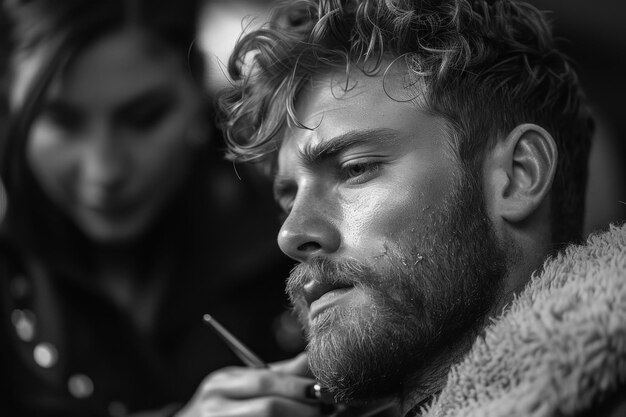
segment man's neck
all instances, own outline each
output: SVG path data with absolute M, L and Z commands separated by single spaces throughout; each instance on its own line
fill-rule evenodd
M 403 416 L 414 409 L 418 409 L 427 404 L 442 390 L 446 382 L 447 375 L 452 365 L 460 361 L 468 351 L 475 339 L 475 335 L 473 334 L 469 337 L 465 337 L 464 340 L 442 349 L 435 358 L 431 359 L 427 367 L 421 369 L 418 373 L 412 373 L 406 381 L 401 396 L 401 407 Z
M 420 415 L 412 413 L 429 403 L 441 392 L 445 385 L 450 368 L 455 364 L 461 362 L 470 350 L 477 338 L 481 337 L 485 328 L 493 317 L 498 317 L 512 300 L 513 294 L 506 292 L 502 289 L 493 306 L 475 326 L 472 330 L 465 331 L 465 335 L 458 335 L 457 339 L 440 349 L 435 356 L 429 359 L 428 364 L 416 372 L 411 373 L 405 381 L 403 390 L 400 397 L 402 416 L 410 417 Z

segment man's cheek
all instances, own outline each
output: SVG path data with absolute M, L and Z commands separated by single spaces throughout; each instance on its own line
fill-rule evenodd
M 385 212 L 366 219 L 365 225 L 358 229 L 352 226 L 343 229 L 350 232 L 344 235 L 345 245 L 352 249 L 352 255 L 365 262 L 369 259 L 374 261 L 379 268 L 378 261 L 382 259 L 389 261 L 390 256 L 401 262 L 406 256 L 407 252 L 403 247 L 408 242 L 421 242 L 425 236 L 425 225 L 431 220 L 423 213 L 429 209 L 417 210 L 413 207 L 397 206 L 388 208 Z

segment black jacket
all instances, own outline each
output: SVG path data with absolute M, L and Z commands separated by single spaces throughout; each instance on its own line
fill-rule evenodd
M 275 240 L 277 225 L 268 189 L 253 184 L 253 173 L 239 181 L 230 164 L 212 156 L 197 167 L 187 187 L 141 244 L 139 279 L 157 281 L 162 286 L 164 297 L 158 302 L 156 325 L 150 334 L 139 333 L 129 318 L 129 312 L 118 307 L 91 281 L 90 244 L 61 216 L 51 224 L 37 219 L 50 203 L 42 200 L 28 215 L 17 215 L 8 219 L 35 220 L 32 228 L 13 228 L 5 222 L 0 238 L 0 373 L 3 387 L 0 391 L 0 415 L 23 416 L 105 416 L 159 408 L 188 401 L 202 379 L 214 369 L 241 363 L 202 321 L 203 313 L 210 313 L 267 361 L 290 357 L 302 347 L 298 333 L 289 332 L 292 321 L 284 291 L 284 281 L 292 264 L 278 250 Z

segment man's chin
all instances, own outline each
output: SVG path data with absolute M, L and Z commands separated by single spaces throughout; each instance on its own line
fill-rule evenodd
M 349 403 L 358 403 L 387 397 L 397 393 L 404 379 L 407 358 L 398 338 L 404 339 L 407 335 L 397 334 L 404 331 L 390 321 L 375 303 L 352 302 L 324 310 L 314 317 L 310 324 L 308 352 L 311 369 L 321 385 L 327 388 L 337 401 Z

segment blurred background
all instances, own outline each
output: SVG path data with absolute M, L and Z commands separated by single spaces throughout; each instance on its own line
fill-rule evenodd
M 590 163 L 590 175 L 588 184 L 586 232 L 606 227 L 607 223 L 626 219 L 626 119 L 626 27 L 623 23 L 626 18 L 626 3 L 621 0 L 599 0 L 592 2 L 581 0 L 530 0 L 532 4 L 548 12 L 557 35 L 562 38 L 561 45 L 577 64 L 580 76 L 596 115 L 597 127 Z M 263 24 L 267 19 L 269 9 L 275 0 L 205 0 L 199 43 L 206 56 L 208 67 L 206 78 L 206 86 L 212 94 L 226 85 L 225 66 L 233 46 L 243 29 L 250 30 Z M 6 46 L 6 29 L 5 18 L 0 15 L 0 69 L 4 73 Z M 3 100 L 0 106 L 0 123 L 6 112 Z M 1 84 L 7 81 L 0 79 L 0 91 L 6 90 Z
M 213 369 L 240 362 L 198 319 L 208 309 L 234 332 L 267 361 L 293 356 L 304 347 L 299 327 L 288 310 L 282 285 L 293 263 L 280 254 L 274 238 L 278 227 L 269 185 L 242 166 L 235 175 L 232 165 L 221 158 L 219 133 L 214 131 L 205 107 L 191 107 L 190 123 L 203 121 L 195 131 L 186 123 L 177 123 L 176 135 L 167 135 L 171 144 L 189 146 L 196 157 L 172 166 L 172 153 L 162 152 L 168 162 L 168 177 L 177 168 L 195 167 L 187 185 L 168 201 L 168 210 L 139 232 L 130 246 L 127 241 L 111 252 L 112 244 L 95 239 L 71 240 L 67 236 L 83 237 L 84 230 L 66 228 L 56 220 L 65 207 L 41 206 L 32 198 L 26 206 L 15 205 L 21 192 L 38 188 L 16 180 L 11 189 L 9 170 L 1 172 L 13 206 L 6 212 L 4 188 L 0 186 L 0 219 L 16 219 L 30 228 L 33 219 L 59 228 L 64 234 L 41 233 L 41 228 L 32 225 L 32 243 L 43 243 L 41 254 L 50 270 L 42 279 L 29 268 L 31 247 L 22 245 L 23 232 L 4 236 L 0 230 L 0 319 L 5 318 L 0 341 L 0 372 L 12 389 L 0 393 L 0 415 L 8 415 L 18 391 L 18 404 L 62 411 L 48 416 L 69 416 L 73 407 L 92 407 L 112 416 L 153 407 L 161 417 L 188 400 L 202 378 Z M 626 93 L 626 3 L 622 0 L 530 0 L 548 13 L 563 49 L 574 59 L 598 123 L 590 161 L 585 228 L 586 233 L 626 220 L 626 117 L 622 115 Z M 198 61 L 206 60 L 207 68 L 198 87 L 195 78 L 189 91 L 215 93 L 229 83 L 224 70 L 233 46 L 241 34 L 265 23 L 274 0 L 199 0 L 201 6 L 199 32 L 195 40 L 203 56 L 195 62 L 189 48 L 196 31 L 189 20 L 175 20 L 187 35 L 168 56 L 179 59 L 172 73 L 186 81 Z M 75 70 L 88 80 L 80 86 L 107 86 L 106 77 L 113 77 L 112 90 L 83 93 L 88 106 L 68 112 L 78 114 L 77 120 L 107 109 L 105 120 L 115 120 L 119 103 L 125 103 L 127 91 L 117 84 L 115 60 L 134 38 L 119 38 L 100 62 L 113 65 L 102 71 Z M 131 157 L 153 150 L 152 142 L 134 140 L 157 137 L 155 127 L 177 107 L 172 104 L 138 129 L 130 129 L 129 143 L 142 143 L 143 149 L 128 146 Z M 133 54 L 142 63 L 126 85 L 137 87 L 151 70 L 162 76 L 165 61 L 151 60 L 144 43 L 136 42 Z M 109 139 L 102 148 L 89 129 L 79 130 L 95 154 L 110 162 L 107 150 L 120 149 L 109 134 L 95 137 Z M 0 12 L 0 74 L 7 74 L 9 50 L 7 18 Z M 124 253 L 127 263 L 112 259 L 118 270 L 87 262 L 81 254 L 104 255 Z M 168 18 L 184 9 L 184 0 L 143 1 L 147 11 L 161 3 Z M 6 128 L 8 80 L 0 75 L 0 132 Z M 42 330 L 63 327 L 37 324 L 39 316 L 73 324 L 72 331 L 58 331 L 53 339 Z M 61 118 L 55 126 L 61 138 L 60 143 L 74 150 L 72 123 L 66 126 Z M 58 24 L 58 29 L 91 27 L 73 18 Z M 75 0 L 79 7 L 112 6 L 113 0 L 87 3 Z M 60 178 L 69 164 L 63 159 L 52 172 Z M 57 7 L 72 2 L 47 2 L 46 17 Z M 33 294 L 45 294 L 52 302 L 35 304 Z M 6 0 L 6 4 L 32 5 L 39 2 L 32 0 Z M 142 298 L 146 288 L 154 290 L 156 302 Z M 175 370 L 185 377 L 185 385 L 165 369 Z M 23 137 L 13 134 L 12 140 L 31 140 L 29 127 Z M 5 240 L 28 255 L 5 249 Z M 111 94 L 115 106 L 99 103 Z M 55 155 L 41 153 L 44 166 Z M 36 19 L 28 29 L 47 27 Z M 10 162 L 26 160 L 13 154 L 5 159 Z M 125 285 L 134 282 L 156 284 L 150 287 Z M 197 16 L 194 0 L 187 19 Z M 18 64 L 15 74 L 29 74 Z M 28 216 L 27 206 L 42 216 Z M 42 97 L 55 97 L 50 87 Z M 131 313 L 147 311 L 140 320 Z M 146 109 L 143 100 L 132 108 Z M 145 194 L 131 202 L 145 202 Z M 48 42 L 40 51 L 51 52 Z M 138 396 L 136 386 L 147 388 Z M 117 383 L 126 380 L 132 389 Z M 165 172 L 145 169 L 139 173 Z M 166 52 L 174 44 L 161 45 Z M 80 62 L 93 62 L 81 55 Z M 204 95 L 196 104 L 206 104 Z M 93 411 L 74 415 L 96 415 Z M 61 269 L 58 254 L 64 255 Z M 44 398 L 39 392 L 53 393 Z M 84 41 L 83 35 L 71 39 Z
M 626 3 L 621 0 L 599 0 L 592 2 L 581 0 L 530 0 L 532 4 L 548 12 L 557 35 L 562 38 L 561 45 L 576 62 L 584 86 L 592 104 L 597 121 L 597 129 L 591 157 L 587 201 L 586 232 L 605 227 L 607 223 L 626 219 L 626 121 L 626 27 L 623 23 L 626 18 Z M 249 30 L 259 26 L 267 20 L 268 10 L 275 0 L 206 0 L 202 21 L 199 43 L 206 56 L 208 67 L 206 78 L 206 86 L 212 94 L 227 84 L 224 67 L 233 46 L 243 29 Z M 6 27 L 0 15 L 0 54 L 6 51 Z M 0 66 L 4 66 L 6 60 L 1 55 Z M 7 112 L 0 108 L 0 118 Z
M 599 0 L 592 2 L 584 0 L 533 0 L 529 2 L 548 12 L 557 35 L 562 38 L 561 46 L 574 60 L 596 116 L 597 128 L 591 156 L 587 200 L 586 232 L 604 228 L 608 223 L 626 220 L 626 96 L 626 3 L 622 0 Z M 257 27 L 267 21 L 267 12 L 274 0 L 211 0 L 206 3 L 200 42 L 208 60 L 207 86 L 213 92 L 227 84 L 224 68 L 231 50 L 242 31 Z

